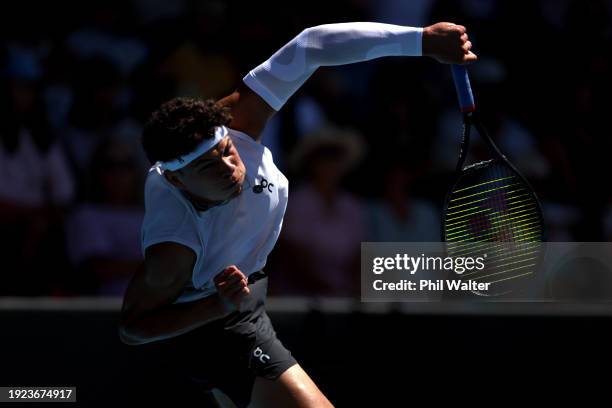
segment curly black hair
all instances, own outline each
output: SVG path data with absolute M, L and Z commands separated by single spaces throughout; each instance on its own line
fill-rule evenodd
M 205 100 L 187 97 L 178 97 L 162 104 L 157 110 L 152 113 L 143 130 L 142 144 L 148 158 L 153 163 L 160 161 L 169 161 L 194 150 L 201 140 L 214 137 L 214 127 L 229 124 L 232 119 L 228 108 L 220 105 L 211 99 Z

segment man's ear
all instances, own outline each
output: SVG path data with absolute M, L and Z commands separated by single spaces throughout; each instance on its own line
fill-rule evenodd
M 177 174 L 177 172 L 169 171 L 165 171 L 164 170 L 163 175 L 170 183 L 176 187 L 183 189 L 185 189 L 185 185 L 182 183 Z

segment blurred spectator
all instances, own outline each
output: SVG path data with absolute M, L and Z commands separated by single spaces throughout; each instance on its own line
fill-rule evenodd
M 428 201 L 414 197 L 411 188 L 415 180 L 415 174 L 406 169 L 406 164 L 398 160 L 389 162 L 385 169 L 381 178 L 383 187 L 382 197 L 372 201 L 368 207 L 368 241 L 379 242 L 440 242 L 440 211 Z
M 171 2 L 163 0 L 132 0 L 131 2 L 140 20 L 146 23 L 151 23 L 163 19 L 176 18 L 186 13 L 186 0 L 175 0 Z
M 415 0 L 407 1 L 385 0 L 368 2 L 371 9 L 370 13 L 375 21 L 384 23 L 422 27 L 429 24 L 429 14 L 434 0 Z
M 546 229 L 546 240 L 553 242 L 573 242 L 576 238 L 575 232 L 579 223 L 583 221 L 579 208 L 558 202 L 544 201 L 541 203 Z
M 148 51 L 146 45 L 136 36 L 128 31 L 133 28 L 132 18 L 129 2 L 117 2 L 95 1 L 91 3 L 92 8 L 89 21 L 81 21 L 82 26 L 66 37 L 66 47 L 71 51 L 81 60 L 96 58 L 107 60 L 112 62 L 122 75 L 127 76 L 146 58 Z
M 140 249 L 140 232 L 143 216 L 141 201 L 142 187 L 142 176 L 131 147 L 115 140 L 110 139 L 99 147 L 94 156 L 90 172 L 90 182 L 87 186 L 87 200 L 76 207 L 66 222 L 66 231 L 69 256 L 78 274 L 74 279 L 81 293 L 122 296 L 131 276 L 142 267 L 142 257 Z
M 23 49 L 9 54 L 4 85 L 1 91 L 1 108 L 3 120 L 0 124 L 0 220 L 2 227 L 1 247 L 3 252 L 3 282 L 0 288 L 2 294 L 21 294 L 38 295 L 53 292 L 54 278 L 48 264 L 61 266 L 62 251 L 61 240 L 57 239 L 61 225 L 61 209 L 69 205 L 74 197 L 74 181 L 61 146 L 54 138 L 45 114 L 45 108 L 41 99 L 38 62 L 34 54 Z
M 237 76 L 231 63 L 225 56 L 205 54 L 196 44 L 189 42 L 180 45 L 165 62 L 163 69 L 171 73 L 177 79 L 178 85 L 177 93 L 182 95 L 207 97 L 223 97 L 225 92 L 232 91 Z
M 452 21 L 467 26 L 479 61 L 469 67 L 477 103 L 489 130 L 500 147 L 532 183 L 543 204 L 549 240 L 612 240 L 610 187 L 598 177 L 612 147 L 608 132 L 608 100 L 612 90 L 612 3 L 608 0 L 538 0 L 534 2 L 505 2 L 498 0 L 451 0 L 311 2 L 297 9 L 294 3 L 279 5 L 283 20 L 256 3 L 214 1 L 94 1 L 68 7 L 25 0 L 1 13 L 3 38 L 0 48 L 0 85 L 2 121 L 0 129 L 0 224 L 7 271 L 0 292 L 13 294 L 118 293 L 141 256 L 131 245 L 137 245 L 139 198 L 142 188 L 140 176 L 148 166 L 139 142 L 142 124 L 160 103 L 180 94 L 220 97 L 232 91 L 244 74 L 307 26 L 344 21 L 376 21 L 407 25 L 424 25 L 437 21 Z M 262 139 L 274 153 L 276 163 L 293 180 L 288 153 L 309 143 L 305 136 L 330 123 L 359 130 L 369 144 L 366 164 L 350 172 L 330 158 L 347 147 L 319 149 L 301 171 L 308 169 L 303 187 L 292 189 L 284 233 L 272 258 L 289 259 L 279 279 L 289 293 L 357 293 L 343 285 L 348 282 L 358 285 L 356 257 L 368 221 L 368 240 L 438 240 L 438 210 L 425 199 L 441 202 L 455 168 L 461 137 L 461 121 L 448 67 L 424 58 L 391 58 L 360 64 L 319 69 L 296 96 L 269 122 Z M 88 175 L 98 148 L 108 151 L 108 157 L 130 157 L 130 166 L 111 164 L 92 181 Z M 64 285 L 72 277 L 63 237 L 71 237 L 70 257 L 80 272 L 74 284 Z M 62 219 L 62 208 L 78 203 L 67 224 Z M 487 146 L 476 142 L 474 160 L 485 157 Z M 402 151 L 402 162 L 389 165 L 389 152 Z M 580 50 L 578 57 L 559 62 L 568 50 Z M 115 186 L 101 174 L 121 174 Z M 361 196 L 373 199 L 365 212 L 360 204 Z M 103 271 L 121 270 L 116 281 Z M 518 25 L 510 36 L 501 34 L 504 29 Z M 131 242 L 119 245 L 117 234 Z M 65 235 L 64 224 L 73 230 Z M 400 164 L 411 163 L 408 171 Z
M 122 138 L 125 143 L 132 144 L 134 148 L 139 147 L 140 124 L 127 116 L 129 101 L 125 99 L 124 80 L 112 63 L 106 60 L 97 58 L 81 62 L 78 66 L 76 77 L 73 81 L 73 103 L 69 113 L 67 126 L 61 130 L 62 139 L 74 167 L 79 172 L 84 172 L 91 162 L 93 151 L 111 135 Z
M 44 82 L 43 97 L 47 106 L 47 113 L 49 121 L 54 130 L 60 130 L 65 127 L 68 120 L 68 116 L 73 103 L 73 95 L 72 82 L 78 77 L 78 73 L 80 69 L 77 56 L 66 47 L 64 36 L 58 36 L 58 38 L 48 39 L 43 39 L 44 43 L 48 45 L 48 52 L 45 56 L 44 61 Z M 62 27 L 58 21 L 53 21 L 53 25 L 57 27 L 59 31 L 68 30 L 68 27 Z
M 291 162 L 305 174 L 305 184 L 292 191 L 281 236 L 282 259 L 274 284 L 279 293 L 318 296 L 357 296 L 360 281 L 359 264 L 360 244 L 365 238 L 365 223 L 363 206 L 359 199 L 342 189 L 340 185 L 345 174 L 357 163 L 363 152 L 361 137 L 357 133 L 328 126 L 313 134 L 305 136 L 295 150 Z
M 328 120 L 326 115 L 319 103 L 311 96 L 306 94 L 299 97 L 294 101 L 295 111 L 295 125 L 298 136 L 301 137 L 315 132 L 324 126 Z

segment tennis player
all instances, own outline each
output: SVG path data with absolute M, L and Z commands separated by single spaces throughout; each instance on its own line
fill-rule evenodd
M 275 165 L 270 151 L 260 143 L 260 136 L 266 123 L 319 67 L 347 64 L 388 56 L 429 56 L 445 63 L 465 64 L 476 60 L 465 27 L 449 23 L 439 23 L 423 28 L 364 22 L 321 25 L 305 29 L 268 59 L 247 74 L 235 92 L 217 102 L 179 97 L 165 103 L 153 113 L 143 131 L 143 146 L 152 164 L 145 185 L 145 217 L 142 230 L 142 246 L 145 258 L 145 269 L 133 277 L 124 298 L 119 334 L 123 342 L 132 345 L 153 343 L 164 346 L 174 367 L 205 391 L 220 389 L 237 406 L 324 407 L 332 405 L 277 337 L 265 309 L 267 277 L 262 268 L 279 235 L 288 198 L 288 181 Z

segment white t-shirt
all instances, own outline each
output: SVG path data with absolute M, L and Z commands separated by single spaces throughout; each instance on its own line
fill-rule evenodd
M 197 211 L 178 189 L 165 179 L 156 166 L 150 168 L 145 185 L 145 214 L 142 230 L 142 248 L 143 254 L 147 247 L 160 242 L 175 242 L 191 248 L 197 256 L 190 284 L 174 303 L 188 302 L 208 296 L 216 291 L 213 281 L 214 276 L 233 263 L 247 276 L 262 269 L 279 236 L 288 198 L 288 181 L 274 164 L 272 154 L 267 148 L 244 133 L 228 128 L 229 134 L 246 168 L 246 175 L 242 193 L 225 204 L 202 211 Z

